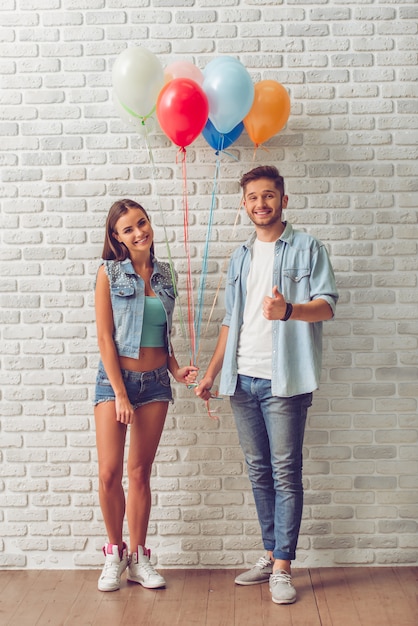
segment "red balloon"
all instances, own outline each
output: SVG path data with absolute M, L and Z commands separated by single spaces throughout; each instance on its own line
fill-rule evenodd
M 157 118 L 164 133 L 179 147 L 185 147 L 194 141 L 202 131 L 208 119 L 209 109 L 207 96 L 199 85 L 190 78 L 175 78 L 165 85 L 158 95 L 156 107 Z

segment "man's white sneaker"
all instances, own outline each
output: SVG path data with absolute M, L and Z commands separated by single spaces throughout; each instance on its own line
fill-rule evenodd
M 138 545 L 138 550 L 130 555 L 130 560 L 127 579 L 132 582 L 140 583 L 143 587 L 151 589 L 163 587 L 167 584 L 164 579 L 154 568 L 150 561 L 151 551 Z
M 124 572 L 128 565 L 128 550 L 126 544 L 123 544 L 122 556 L 120 556 L 118 546 L 112 544 L 106 543 L 103 549 L 105 556 L 105 564 L 98 582 L 98 589 L 101 591 L 114 591 L 120 589 L 120 581 L 122 573 Z

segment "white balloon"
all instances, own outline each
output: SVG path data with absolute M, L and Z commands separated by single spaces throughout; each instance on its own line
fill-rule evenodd
M 141 47 L 129 47 L 120 54 L 115 61 L 112 70 L 112 78 L 114 90 L 120 102 L 130 109 L 136 114 L 144 117 L 151 114 L 156 104 L 158 95 L 165 82 L 163 68 L 158 58 L 151 52 Z

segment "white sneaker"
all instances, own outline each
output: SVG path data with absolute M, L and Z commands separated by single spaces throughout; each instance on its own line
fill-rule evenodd
M 103 549 L 105 556 L 105 564 L 98 582 L 98 589 L 101 591 L 114 591 L 120 589 L 120 581 L 122 573 L 124 572 L 128 565 L 128 552 L 126 544 L 123 544 L 122 558 L 121 556 L 120 558 L 118 546 L 112 544 L 106 543 Z
M 167 584 L 164 579 L 154 568 L 150 561 L 151 551 L 138 545 L 138 550 L 130 555 L 130 560 L 127 578 L 129 581 L 138 583 L 147 588 L 158 588 L 163 587 Z

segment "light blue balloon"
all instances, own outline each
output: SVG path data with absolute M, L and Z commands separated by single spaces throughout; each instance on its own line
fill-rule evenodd
M 208 99 L 209 107 L 209 118 L 218 132 L 222 134 L 227 134 L 231 131 L 241 122 L 251 109 L 254 98 L 254 86 L 250 75 L 241 62 L 228 57 L 221 57 L 208 64 L 204 71 L 204 81 L 202 87 Z
M 216 58 L 210 61 L 204 69 L 203 71 L 203 75 L 206 76 L 208 75 L 215 69 L 219 66 L 226 62 L 226 63 L 233 62 L 237 63 L 241 63 L 239 60 L 231 56 L 226 55 L 224 56 L 216 57 Z

